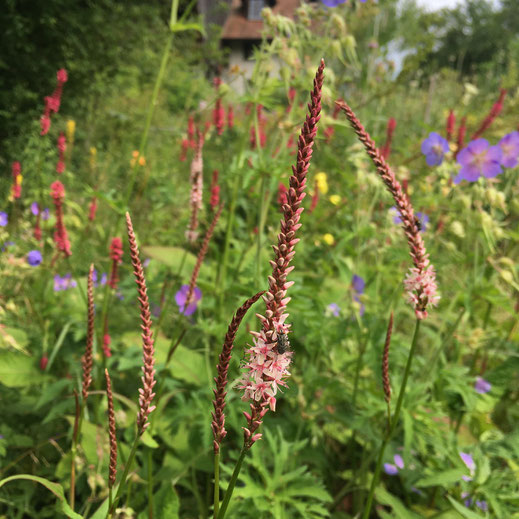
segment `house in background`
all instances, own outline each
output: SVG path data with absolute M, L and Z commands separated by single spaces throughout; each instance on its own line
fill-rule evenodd
M 243 74 L 238 77 L 232 75 L 232 85 L 239 93 L 244 91 L 245 81 L 251 77 L 254 64 L 251 58 L 254 49 L 261 41 L 263 29 L 263 21 L 260 12 L 266 7 L 271 8 L 274 14 L 280 14 L 294 20 L 296 11 L 303 0 L 222 0 L 218 2 L 211 0 L 199 0 L 198 4 L 199 12 L 204 15 L 205 23 L 215 23 L 222 26 L 221 44 L 230 50 L 229 59 L 229 70 L 236 70 L 237 66 Z

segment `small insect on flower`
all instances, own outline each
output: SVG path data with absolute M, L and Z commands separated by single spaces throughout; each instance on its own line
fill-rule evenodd
M 287 352 L 288 351 L 290 347 L 290 343 L 288 337 L 289 336 L 285 333 L 282 332 L 277 334 L 277 350 L 279 354 L 283 354 Z

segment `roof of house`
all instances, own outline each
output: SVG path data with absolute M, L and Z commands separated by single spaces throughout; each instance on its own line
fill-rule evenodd
M 231 11 L 224 25 L 221 38 L 225 40 L 260 40 L 263 27 L 263 20 L 249 20 L 244 14 L 241 5 L 241 0 L 233 0 Z M 294 19 L 296 8 L 300 6 L 301 0 L 277 0 L 276 4 L 272 9 L 273 13 L 282 15 Z

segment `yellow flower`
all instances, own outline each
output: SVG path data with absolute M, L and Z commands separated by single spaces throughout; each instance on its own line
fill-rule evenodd
M 20 186 L 22 183 L 23 177 L 20 173 L 18 176 L 17 174 L 16 180 L 16 184 Z
M 316 174 L 315 179 L 318 189 L 322 194 L 326 194 L 328 191 L 327 175 L 323 172 L 320 172 Z
M 67 141 L 72 144 L 74 140 L 75 131 L 76 127 L 76 122 L 73 120 L 68 120 L 66 126 Z
M 335 240 L 332 234 L 328 233 L 327 233 L 323 235 L 323 241 L 327 244 L 331 246 L 334 245 L 335 241 Z
M 91 147 L 90 150 L 90 166 L 93 170 L 96 166 L 97 150 L 95 147 Z
M 329 198 L 330 202 L 334 205 L 339 205 L 339 204 L 341 201 L 341 197 L 338 195 L 331 195 Z
M 141 156 L 138 161 L 138 162 L 140 166 L 144 166 L 146 163 L 145 157 Z
M 132 157 L 136 159 L 138 156 L 139 158 L 139 152 L 138 150 L 134 150 L 132 153 Z

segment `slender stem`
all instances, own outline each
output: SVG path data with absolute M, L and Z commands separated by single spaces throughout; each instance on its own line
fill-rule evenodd
M 67 256 L 66 259 L 68 265 L 70 270 L 71 270 L 73 277 L 77 284 L 77 286 L 82 297 L 84 301 L 88 308 L 88 302 L 86 294 L 81 285 L 75 269 L 71 261 L 70 256 Z
M 109 507 L 107 515 L 107 519 L 112 516 L 119 500 L 121 498 L 122 494 L 127 478 L 135 457 L 140 438 L 140 435 L 137 433 L 136 437 L 133 444 L 121 478 L 119 484 L 117 492 L 111 506 Z
M 213 514 L 214 519 L 218 518 L 219 506 L 219 483 L 220 465 L 219 467 L 220 461 L 220 452 L 214 454 L 214 516 Z
M 75 405 L 75 415 L 73 431 L 71 454 L 71 464 L 70 487 L 70 496 L 69 500 L 71 509 L 74 510 L 75 502 L 75 460 L 77 449 L 77 445 L 80 426 L 80 419 L 83 409 L 83 403 L 80 407 L 78 393 L 75 389 L 74 391 Z
M 153 519 L 153 481 L 152 458 L 152 450 L 148 447 L 148 454 L 147 458 L 148 464 L 148 515 L 149 519 Z
M 264 173 L 261 175 L 260 188 L 260 203 L 258 213 L 257 239 L 256 262 L 256 279 L 259 286 L 261 277 L 261 255 L 262 235 L 265 221 L 264 214 L 265 199 L 266 185 L 266 176 Z
M 240 472 L 243 461 L 246 453 L 248 449 L 243 447 L 240 453 L 240 455 L 237 461 L 228 487 L 225 493 L 220 510 L 216 519 L 224 519 L 226 511 L 234 490 L 238 476 Z
M 412 363 L 418 342 L 417 340 L 421 322 L 421 320 L 417 318 L 412 341 L 407 361 L 394 414 L 389 430 L 385 436 L 380 449 L 375 470 L 363 514 L 362 519 L 368 519 L 370 515 L 374 494 L 377 485 L 379 480 L 385 450 L 395 431 L 397 426 L 402 406 L 404 396 L 409 376 Z

